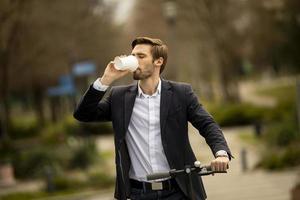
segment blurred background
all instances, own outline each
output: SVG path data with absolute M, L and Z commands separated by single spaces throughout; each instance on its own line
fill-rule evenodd
M 209 199 L 248 200 L 293 200 L 300 199 L 300 77 L 300 1 L 294 0 L 103 0 L 0 0 L 0 186 L 0 200 L 11 200 L 41 199 L 45 200 L 98 199 L 113 199 L 114 179 L 115 175 L 113 133 L 111 123 L 98 123 L 92 124 L 80 123 L 72 118 L 72 113 L 77 102 L 88 87 L 97 77 L 101 76 L 108 62 L 118 55 L 131 53 L 131 41 L 138 36 L 146 36 L 163 39 L 169 47 L 169 60 L 162 78 L 191 83 L 201 102 L 221 126 L 234 156 L 227 174 L 203 177 Z M 199 160 L 203 163 L 208 163 L 214 158 L 209 148 L 194 128 L 190 127 L 190 140 Z M 130 75 L 114 84 L 127 84 L 132 82 Z

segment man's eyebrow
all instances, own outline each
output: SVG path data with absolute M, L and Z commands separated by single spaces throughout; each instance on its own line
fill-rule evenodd
M 137 55 L 147 55 L 144 53 L 139 52 L 137 53 L 136 54 Z M 134 54 L 136 53 L 132 53 L 131 55 L 136 55 Z

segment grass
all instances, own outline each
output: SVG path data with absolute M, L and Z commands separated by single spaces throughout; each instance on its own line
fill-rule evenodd
M 19 192 L 11 194 L 3 195 L 5 196 L 0 196 L 0 199 L 3 200 L 30 200 L 44 198 L 57 196 L 71 194 L 75 192 L 73 191 L 69 190 L 71 191 L 58 192 L 48 193 L 44 191 L 30 192 Z
M 54 200 L 79 199 L 84 199 L 96 194 L 101 194 L 102 190 L 96 189 L 97 190 L 93 189 L 89 190 L 83 190 L 85 191 L 79 190 L 71 190 L 51 193 L 43 192 L 37 191 L 39 192 L 21 192 L 5 195 L 0 197 L 1 200 Z M 109 190 L 105 189 L 105 193 Z
M 261 140 L 252 132 L 250 131 L 244 131 L 240 133 L 239 136 L 239 137 L 242 141 L 252 145 L 256 145 L 260 143 Z
M 110 150 L 105 150 L 107 151 L 101 151 L 100 153 L 100 157 L 104 159 L 105 160 L 113 158 L 114 154 L 114 151 Z
M 281 86 L 280 86 L 272 88 L 263 88 L 257 89 L 257 94 L 263 96 L 270 96 L 275 98 L 279 100 L 292 99 L 294 100 L 296 97 L 296 86 L 294 85 L 283 85 Z

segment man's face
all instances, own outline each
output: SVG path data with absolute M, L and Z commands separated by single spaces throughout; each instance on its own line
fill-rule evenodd
M 148 78 L 152 75 L 154 71 L 154 67 L 153 58 L 151 52 L 151 45 L 143 44 L 139 44 L 135 46 L 131 54 L 135 56 L 138 60 L 139 64 L 139 66 L 135 72 L 134 70 L 133 76 L 134 80 L 143 80 Z

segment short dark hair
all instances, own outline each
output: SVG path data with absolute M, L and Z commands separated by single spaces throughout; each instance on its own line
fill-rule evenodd
M 152 46 L 151 51 L 152 56 L 154 60 L 155 60 L 161 57 L 163 58 L 163 64 L 162 64 L 160 69 L 160 73 L 162 73 L 166 65 L 168 56 L 168 49 L 166 45 L 167 44 L 164 44 L 162 40 L 148 37 L 138 37 L 133 40 L 131 45 L 133 50 L 133 48 L 137 45 L 140 44 L 148 44 Z

